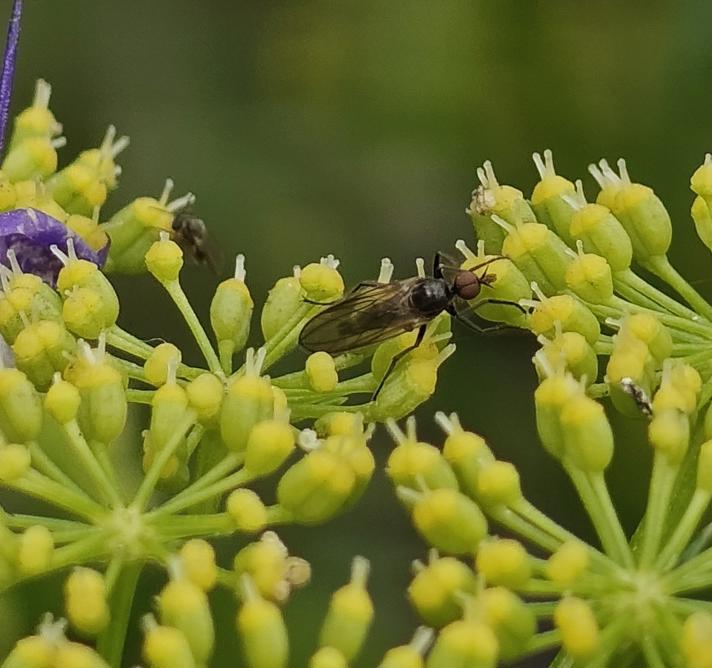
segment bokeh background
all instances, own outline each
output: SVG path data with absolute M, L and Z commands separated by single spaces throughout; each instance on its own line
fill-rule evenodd
M 530 153 L 550 147 L 562 175 L 583 178 L 590 198 L 596 191 L 585 165 L 600 158 L 626 156 L 633 178 L 653 186 L 669 207 L 676 228 L 671 257 L 692 281 L 710 279 L 710 257 L 696 240 L 689 216 L 688 177 L 712 145 L 712 5 L 704 1 L 627 3 L 614 2 L 427 0 L 265 0 L 258 2 L 231 0 L 27 0 L 14 102 L 15 111 L 30 102 L 35 78 L 42 76 L 55 85 L 51 104 L 70 141 L 63 158 L 99 141 L 110 121 L 132 138 L 131 146 L 122 156 L 122 187 L 106 207 L 111 212 L 134 196 L 159 193 L 166 175 L 175 178 L 178 193 L 189 190 L 198 195 L 197 208 L 227 254 L 246 253 L 249 284 L 259 305 L 275 279 L 291 272 L 291 267 L 331 252 L 340 257 L 347 284 L 375 275 L 381 257 L 392 257 L 399 277 L 413 275 L 415 256 L 428 258 L 463 237 L 474 246 L 472 227 L 464 212 L 475 181 L 475 167 L 490 158 L 501 181 L 519 186 L 528 196 L 536 178 Z M 591 535 L 569 484 L 536 443 L 531 396 L 536 381 L 529 361 L 535 346 L 528 336 L 477 337 L 455 327 L 458 355 L 444 367 L 436 396 L 418 412 L 423 438 L 437 437 L 431 417 L 436 410 L 457 411 L 465 425 L 487 436 L 498 455 L 519 465 L 526 494 L 567 526 Z M 294 648 L 293 668 L 303 667 L 331 591 L 346 580 L 351 556 L 359 552 L 372 559 L 376 621 L 369 646 L 358 665 L 372 667 L 388 646 L 406 641 L 417 623 L 404 597 L 411 561 L 426 554 L 380 473 L 360 506 L 326 527 L 281 532 L 291 550 L 313 562 L 313 583 L 294 596 L 287 610 Z M 184 326 L 160 290 L 148 277 L 120 281 L 123 326 L 146 338 L 169 331 L 178 344 L 189 346 Z M 625 524 L 633 528 L 644 501 L 640 470 L 649 460 L 640 424 L 619 421 L 619 453 L 610 477 Z M 44 581 L 2 599 L 0 651 L 34 626 L 43 610 L 56 604 L 60 581 Z M 218 651 L 213 666 L 239 666 L 229 597 L 216 596 L 215 605 L 220 612 Z M 205 315 L 216 277 L 193 269 L 184 282 L 198 310 Z M 136 612 L 147 611 L 159 573 L 146 574 Z M 393 445 L 381 429 L 372 444 L 382 462 Z M 237 548 L 234 540 L 219 545 L 225 557 Z M 9 12 L 10 0 L 2 0 L 3 17 Z

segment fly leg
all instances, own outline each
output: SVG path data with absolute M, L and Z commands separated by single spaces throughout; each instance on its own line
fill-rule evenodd
M 426 330 L 426 325 L 424 324 L 419 327 L 414 343 L 392 357 L 386 370 L 377 388 L 372 396 L 372 401 L 375 401 L 383 386 L 387 378 L 400 360 L 406 355 L 411 352 L 421 344 L 424 338 Z
M 480 333 L 489 333 L 505 329 L 509 329 L 512 327 L 505 323 L 496 323 L 489 326 L 481 326 L 462 317 L 454 308 L 450 313 L 465 326 L 473 331 Z M 487 298 L 470 307 L 471 312 L 476 312 L 478 308 L 486 304 L 494 304 L 509 305 L 518 309 L 525 314 L 527 313 L 526 309 L 516 302 L 511 300 L 506 300 L 494 298 Z

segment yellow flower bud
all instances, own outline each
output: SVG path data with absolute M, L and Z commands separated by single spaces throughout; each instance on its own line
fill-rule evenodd
M 188 397 L 186 391 L 173 380 L 171 380 L 156 390 L 151 401 L 152 408 L 149 429 L 149 435 L 152 448 L 157 451 L 161 451 L 174 436 L 176 427 L 188 414 Z
M 553 339 L 557 332 L 556 322 L 560 323 L 561 332 L 574 331 L 580 333 L 590 345 L 595 345 L 600 335 L 600 326 L 597 319 L 590 310 L 578 299 L 569 295 L 556 295 L 549 298 L 544 297 L 542 301 L 538 302 L 530 317 L 529 323 L 533 332 L 538 335 L 543 335 Z
M 16 362 L 17 368 L 24 372 L 37 388 L 41 390 L 48 388 L 56 371 L 63 371 L 69 361 L 69 357 L 74 351 L 76 346 L 75 339 L 60 322 L 54 321 L 40 320 L 29 325 L 18 334 L 12 347 Z
M 232 380 L 229 384 L 222 404 L 220 416 L 220 424 L 221 436 L 229 449 L 239 452 L 245 450 L 250 432 L 257 423 L 272 418 L 274 413 L 274 397 L 270 383 L 267 379 L 251 374 L 246 374 Z
M 350 582 L 338 590 L 333 594 L 320 632 L 319 643 L 321 647 L 332 647 L 340 651 L 347 661 L 353 661 L 362 647 L 373 620 L 374 611 L 371 599 L 365 587 L 369 568 L 368 561 L 361 557 L 356 557 L 353 562 Z
M 336 411 L 322 416 L 315 422 L 313 427 L 319 436 L 340 435 L 349 435 L 355 433 L 361 434 L 363 431 L 363 419 L 361 414 L 341 411 Z
M 327 352 L 315 352 L 308 357 L 306 362 L 305 369 L 310 388 L 316 392 L 330 392 L 334 390 L 338 382 L 338 375 L 333 358 Z
M 706 492 L 712 494 L 712 440 L 706 440 L 700 447 L 697 465 L 697 473 L 696 484 L 697 488 Z
M 283 600 L 288 592 L 284 591 L 288 567 L 288 560 L 289 556 L 286 548 L 274 532 L 266 532 L 259 541 L 250 543 L 239 551 L 234 557 L 233 568 L 237 575 L 247 574 L 254 586 L 261 596 L 277 601 Z
M 606 370 L 606 379 L 609 385 L 611 398 L 616 408 L 626 415 L 638 418 L 641 414 L 640 409 L 633 398 L 622 388 L 621 383 L 631 381 L 644 392 L 648 395 L 654 382 L 656 363 L 647 346 L 642 340 L 629 335 L 618 335 L 615 340 L 613 351 L 609 359 Z
M 541 356 L 534 357 L 539 377 L 543 379 L 546 373 L 542 361 L 543 357 L 546 361 L 546 367 L 554 369 L 564 367 L 576 380 L 585 381 L 588 386 L 596 381 L 598 370 L 598 361 L 595 351 L 582 335 L 577 332 L 565 332 L 557 336 L 552 340 L 542 340 Z
M 568 654 L 575 660 L 586 660 L 594 656 L 600 645 L 600 633 L 598 624 L 591 608 L 584 600 L 573 597 L 567 597 L 560 600 L 554 611 L 554 621 L 560 632 L 562 644 Z
M 408 645 L 401 645 L 388 650 L 385 655 L 378 668 L 424 668 L 425 664 L 423 656 L 429 647 L 432 637 L 432 630 L 424 627 L 418 627 L 412 640 Z
M 180 363 L 182 359 L 182 352 L 173 344 L 164 342 L 155 347 L 144 363 L 144 368 L 146 380 L 157 387 L 165 383 L 168 376 L 168 370 L 171 365 L 177 367 Z
M 581 387 L 570 374 L 558 374 L 544 379 L 537 388 L 534 395 L 535 403 L 537 430 L 542 443 L 546 450 L 556 458 L 560 458 L 564 455 L 565 443 L 560 421 L 560 414 L 563 407 L 575 397 L 580 395 L 582 391 Z
M 486 506 L 510 505 L 521 498 L 522 494 L 520 484 L 519 474 L 515 466 L 509 462 L 495 461 L 483 465 L 478 472 L 476 487 L 477 500 Z
M 233 520 L 238 531 L 249 533 L 253 533 L 263 530 L 267 523 L 267 511 L 265 505 L 259 497 L 254 491 L 247 489 L 236 489 L 228 497 L 226 505 L 226 510 Z
M 679 464 L 688 450 L 690 434 L 689 417 L 684 413 L 676 409 L 667 409 L 660 412 L 655 413 L 649 425 L 648 435 L 651 445 L 658 451 L 664 454 L 672 465 Z
M 334 435 L 327 438 L 321 446 L 324 450 L 339 455 L 354 474 L 355 480 L 352 491 L 344 506 L 344 510 L 356 503 L 361 497 L 371 479 L 376 465 L 374 457 L 363 434 L 356 436 L 352 433 L 344 435 Z
M 171 626 L 165 626 L 153 625 L 147 629 L 143 646 L 143 656 L 151 668 L 198 668 L 192 654 L 190 645 L 184 633 L 178 629 Z
M 235 276 L 220 283 L 217 288 L 210 305 L 210 321 L 219 346 L 225 349 L 230 357 L 244 347 L 249 335 L 251 318 L 254 305 L 251 295 L 245 283 L 244 256 L 237 255 Z
M 30 467 L 31 463 L 31 457 L 29 451 L 26 446 L 17 444 L 9 444 L 5 445 L 0 445 L 0 480 L 8 482 L 11 482 L 23 476 Z
M 42 427 L 42 406 L 41 399 L 34 386 L 23 372 L 13 368 L 0 369 L 0 430 L 8 440 L 21 443 L 36 439 Z
M 632 246 L 630 238 L 618 219 L 613 215 L 608 207 L 600 202 L 596 204 L 586 204 L 574 213 L 571 220 L 570 231 L 573 239 L 582 242 L 584 251 L 588 253 L 593 253 L 606 259 L 611 269 L 615 273 L 629 269 L 632 259 Z
M 295 448 L 295 440 L 293 428 L 289 423 L 281 420 L 272 419 L 257 423 L 250 432 L 245 451 L 245 468 L 255 475 L 264 476 L 274 472 L 288 458 Z
M 544 153 L 544 163 L 538 153 L 534 153 L 534 160 L 541 178 L 532 192 L 531 203 L 538 220 L 544 223 L 558 234 L 567 244 L 571 244 L 571 237 L 569 229 L 574 208 L 566 199 L 575 193 L 575 187 L 572 182 L 556 174 L 551 151 L 547 149 Z
M 21 142 L 29 137 L 53 137 L 61 133 L 62 127 L 48 107 L 51 94 L 51 85 L 42 79 L 37 79 L 35 86 L 35 92 L 32 105 L 26 108 L 15 117 L 13 125 L 13 130 L 10 141 L 10 146 Z
M 58 294 L 37 276 L 30 274 L 20 274 L 14 273 L 10 283 L 10 289 L 5 291 L 0 297 L 0 333 L 10 345 L 14 343 L 18 334 L 26 327 L 28 314 L 32 315 L 34 320 L 61 321 L 62 307 L 61 300 Z
M 161 233 L 161 239 L 153 243 L 145 255 L 145 261 L 148 271 L 158 280 L 163 283 L 170 283 L 177 280 L 183 265 L 183 252 L 178 244 L 169 239 L 167 233 Z
M 109 622 L 110 614 L 107 602 L 106 588 L 103 576 L 98 572 L 88 568 L 78 567 L 66 579 L 64 589 L 66 614 L 73 627 L 82 634 L 89 636 L 94 636 L 101 632 Z
M 705 198 L 699 196 L 695 198 L 691 207 L 691 216 L 695 225 L 696 231 L 700 239 L 708 249 L 712 249 L 712 213 L 710 209 L 710 194 Z
M 105 247 L 109 242 L 109 237 L 98 225 L 98 208 L 96 211 L 96 217 L 92 218 L 77 214 L 70 215 L 65 222 L 66 226 L 81 237 L 91 249 L 97 251 Z
M 478 587 L 477 579 L 473 571 L 459 560 L 452 557 L 436 557 L 418 571 L 408 587 L 408 598 L 422 619 L 428 624 L 435 627 L 441 627 L 461 617 L 462 613 L 461 594 L 474 594 Z
M 564 543 L 554 552 L 548 560 L 546 566 L 546 574 L 549 579 L 558 584 L 564 587 L 570 586 L 574 583 L 585 573 L 588 568 L 590 559 L 590 553 L 588 548 L 583 544 L 578 541 L 572 540 Z
M 607 260 L 600 255 L 581 253 L 571 262 L 566 271 L 566 284 L 578 297 L 584 301 L 596 304 L 607 304 L 613 296 L 613 284 L 611 268 Z
M 454 554 L 465 554 L 474 552 L 487 531 L 487 521 L 479 508 L 471 499 L 452 489 L 439 489 L 425 492 L 415 502 L 413 510 L 413 520 L 416 528 L 432 546 L 440 550 Z
M 274 336 L 289 320 L 303 303 L 305 292 L 297 275 L 278 279 L 275 285 L 269 292 L 267 300 L 261 312 L 261 327 L 264 338 L 267 340 Z
M 477 495 L 477 479 L 481 468 L 485 465 L 494 461 L 494 456 L 483 438 L 476 434 L 457 428 L 451 431 L 445 441 L 442 452 L 443 456 L 452 468 L 462 489 L 470 496 Z
M 2 668 L 53 668 L 55 665 L 54 660 L 56 653 L 56 645 L 52 640 L 40 634 L 27 637 L 20 639 L 15 645 L 2 664 Z
M 57 668 L 109 668 L 109 666 L 95 650 L 83 644 L 75 642 L 63 642 L 57 648 L 53 666 Z
M 46 393 L 44 400 L 44 406 L 46 410 L 58 423 L 63 425 L 75 419 L 77 415 L 81 401 L 81 397 L 77 388 L 69 382 L 65 381 L 58 377 L 55 377 L 54 381 Z
M 498 641 L 500 659 L 504 661 L 510 661 L 520 656 L 536 631 L 536 618 L 534 614 L 518 596 L 503 587 L 496 587 L 483 590 L 477 600 L 482 609 L 484 620 L 490 628 L 494 631 Z
M 454 472 L 438 448 L 426 443 L 405 439 L 393 449 L 388 459 L 386 472 L 396 486 L 403 486 L 413 489 L 420 489 L 423 484 L 430 489 L 448 488 L 453 489 L 458 489 L 458 482 Z
M 348 668 L 347 662 L 344 656 L 339 650 L 332 647 L 323 647 L 312 655 L 309 661 L 308 668 Z
M 49 568 L 54 551 L 54 539 L 49 529 L 40 525 L 34 525 L 25 530 L 20 536 L 17 557 L 17 567 L 21 574 L 30 576 L 42 573 Z
M 196 412 L 198 420 L 203 423 L 210 423 L 218 418 L 224 394 L 224 388 L 223 383 L 216 375 L 209 373 L 203 373 L 186 385 L 185 389 L 189 402 L 190 407 Z
M 64 302 L 62 314 L 67 328 L 76 335 L 91 340 L 97 339 L 102 331 L 110 328 L 115 324 L 118 317 L 118 303 L 114 306 L 106 301 L 100 292 L 91 288 L 77 288 L 69 293 Z
M 601 472 L 609 465 L 613 455 L 614 443 L 612 430 L 604 411 L 602 405 L 584 394 L 580 394 L 566 403 L 561 410 L 560 419 L 566 455 L 576 466 L 588 472 Z
M 206 665 L 212 653 L 215 635 L 211 613 L 207 597 L 202 589 L 187 579 L 170 581 L 160 593 L 157 599 L 161 622 L 166 625 L 174 627 L 183 633 L 190 647 L 193 657 L 198 665 Z
M 481 622 L 467 619 L 463 619 L 451 623 L 440 632 L 426 662 L 426 668 L 452 668 L 456 666 L 470 666 L 474 668 L 495 668 L 497 660 L 499 648 L 497 639 L 490 627 Z
M 26 180 L 45 179 L 56 171 L 58 158 L 54 143 L 49 137 L 34 136 L 36 137 L 28 137 L 21 142 L 15 143 L 7 153 L 2 163 L 2 171 L 11 182 Z
M 680 644 L 682 652 L 685 658 L 685 667 L 690 668 L 709 668 L 712 664 L 712 614 L 705 611 L 697 611 L 690 615 L 683 624 Z
M 334 263 L 327 261 L 320 263 L 313 263 L 309 264 L 302 269 L 299 278 L 300 283 L 308 298 L 315 301 L 332 301 L 342 297 L 344 290 L 344 283 L 342 277 L 338 272 Z
M 531 576 L 531 563 L 529 555 L 523 545 L 515 540 L 494 538 L 480 543 L 476 555 L 475 562 L 477 570 L 484 576 L 488 584 L 499 585 L 516 589 L 524 585 Z
M 210 591 L 216 583 L 218 573 L 215 558 L 215 553 L 212 547 L 207 541 L 200 539 L 191 539 L 184 543 L 179 552 L 181 573 L 189 580 L 204 591 Z

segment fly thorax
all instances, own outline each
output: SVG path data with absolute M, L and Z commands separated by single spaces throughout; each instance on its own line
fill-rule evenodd
M 417 284 L 411 289 L 410 299 L 412 306 L 421 314 L 425 316 L 436 315 L 445 310 L 451 300 L 451 291 L 446 281 L 442 279 L 428 278 Z

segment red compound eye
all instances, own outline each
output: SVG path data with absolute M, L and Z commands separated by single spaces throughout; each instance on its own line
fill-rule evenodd
M 458 296 L 463 299 L 468 300 L 474 299 L 480 293 L 481 285 L 479 280 L 476 275 L 469 271 L 461 271 L 456 275 L 454 282 L 454 288 L 457 295 Z

